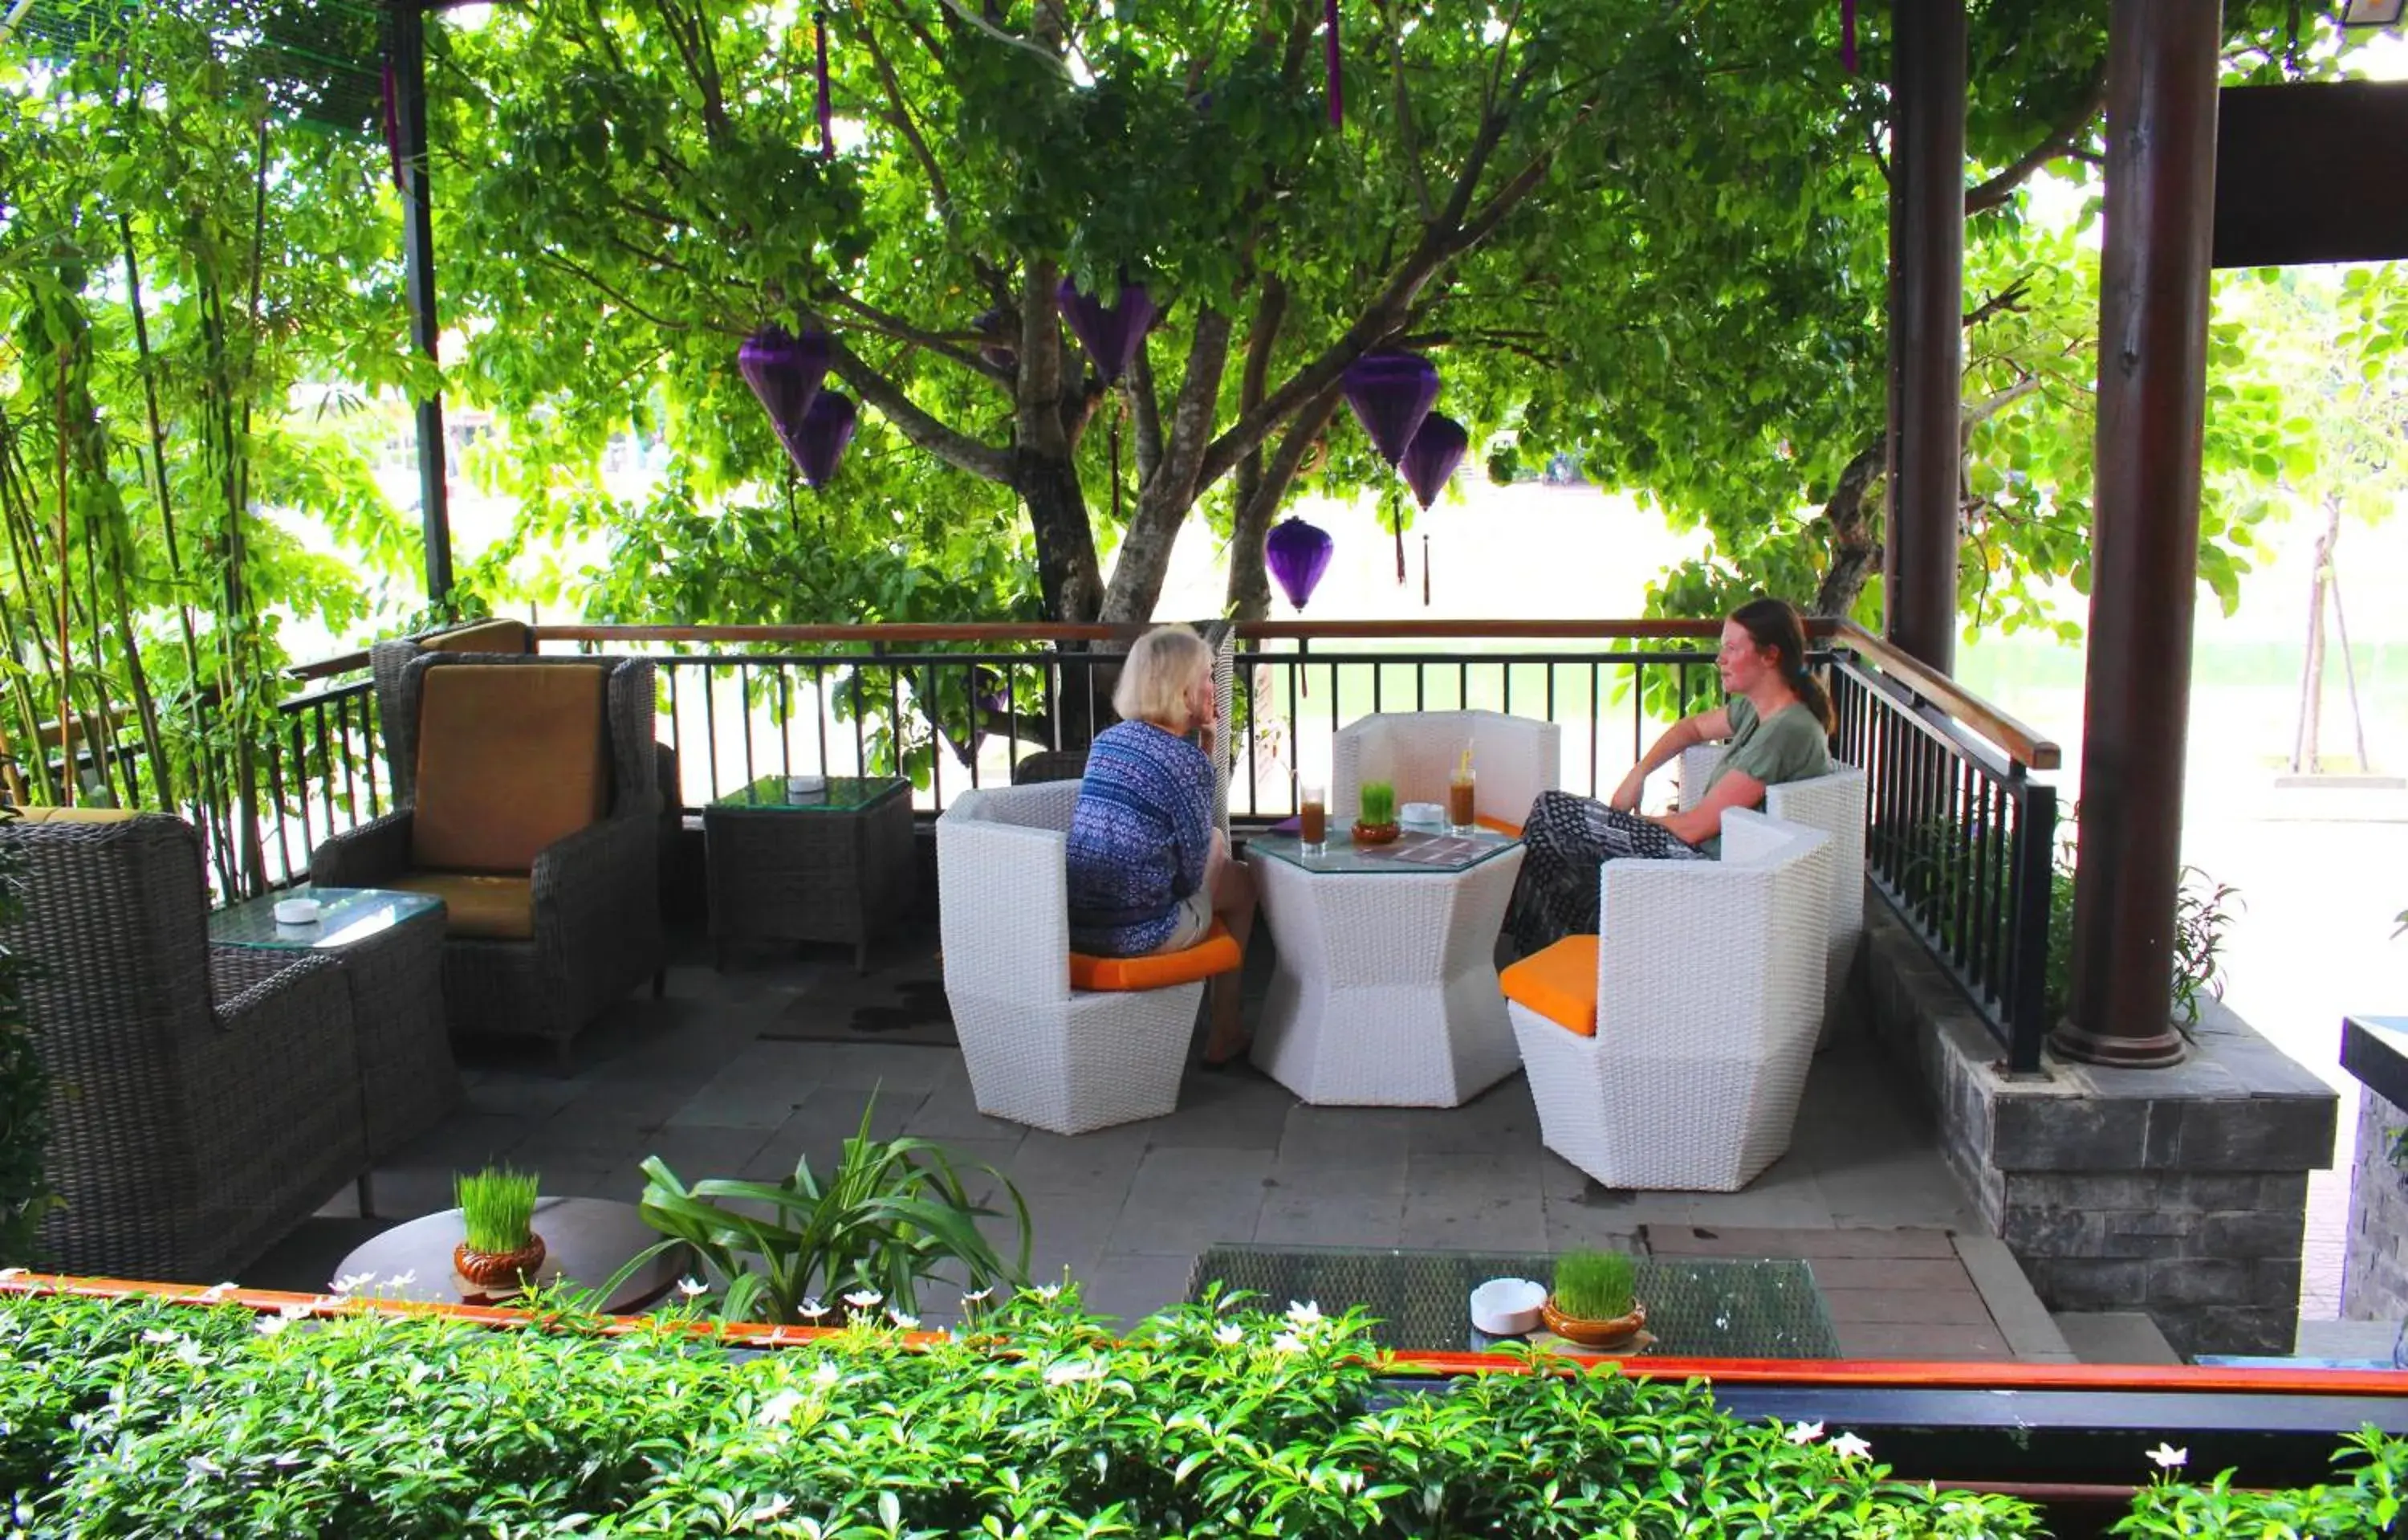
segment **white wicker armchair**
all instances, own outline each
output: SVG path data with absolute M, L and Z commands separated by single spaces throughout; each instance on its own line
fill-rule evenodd
M 1826 959 L 1819 898 L 1828 882 L 1829 836 L 1746 810 L 1725 813 L 1719 861 L 1619 860 L 1606 863 L 1601 878 L 1601 937 L 1570 938 L 1508 971 L 1509 1011 L 1548 1147 L 1611 1188 L 1727 1190 L 1742 1189 L 1786 1149 L 1820 1020 Z M 1516 977 L 1524 970 L 1584 961 L 1595 946 L 1594 1035 L 1584 1035 L 1523 1001 L 1538 996 Z
M 1175 1109 L 1188 1045 L 1205 985 L 1199 982 L 1145 990 L 1083 992 L 1071 987 L 1065 839 L 1081 784 L 1068 781 L 965 792 L 951 802 L 937 825 L 943 978 L 979 1110 L 1066 1135 L 1168 1114 Z
M 1329 818 L 1341 828 L 1360 816 L 1359 790 L 1366 763 L 1384 743 L 1399 806 L 1410 801 L 1444 802 L 1449 779 L 1467 742 L 1472 746 L 1476 776 L 1475 814 L 1518 830 L 1540 792 L 1560 787 L 1561 741 L 1558 724 L 1486 711 L 1375 713 L 1357 720 L 1336 733 Z
M 1824 1043 L 1828 1043 L 1836 1029 L 1863 929 L 1868 779 L 1862 769 L 1839 765 L 1828 775 L 1767 787 L 1765 811 L 1769 815 L 1825 832 L 1832 837 L 1831 885 L 1825 914 L 1828 948 Z M 1706 781 L 1725 752 L 1722 744 L 1707 744 L 1685 750 L 1679 762 L 1680 807 L 1686 809 L 1701 799 Z

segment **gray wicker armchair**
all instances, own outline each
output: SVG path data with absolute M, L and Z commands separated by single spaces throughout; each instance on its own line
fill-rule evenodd
M 603 1011 L 666 963 L 657 884 L 659 793 L 654 784 L 653 669 L 649 661 L 427 653 L 406 664 L 386 733 L 394 758 L 413 766 L 411 800 L 396 812 L 320 844 L 311 862 L 314 885 L 425 891 L 446 899 L 450 929 L 443 955 L 446 1010 L 454 1035 L 531 1036 L 552 1042 L 566 1061 L 572 1038 Z
M 66 1204 L 48 1216 L 39 1241 L 49 1263 L 69 1273 L 213 1284 L 249 1263 L 366 1168 L 361 1088 L 348 986 L 334 962 L 317 955 L 211 947 L 200 840 L 180 818 L 148 813 L 92 822 L 7 823 L 0 835 L 26 854 L 26 914 L 0 941 L 38 965 L 25 986 L 26 1007 L 50 1082 L 48 1174 Z

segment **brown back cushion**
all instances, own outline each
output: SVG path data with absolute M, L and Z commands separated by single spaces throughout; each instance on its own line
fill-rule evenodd
M 579 664 L 520 666 L 463 664 L 424 668 L 421 679 L 412 865 L 425 870 L 526 874 L 539 850 L 599 819 L 607 810 L 609 779 L 605 731 L 605 669 Z
M 535 651 L 527 624 L 512 619 L 493 619 L 472 624 L 422 640 L 421 650 L 496 654 L 530 654 Z

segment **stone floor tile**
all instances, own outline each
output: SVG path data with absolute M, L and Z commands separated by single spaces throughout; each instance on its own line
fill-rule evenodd
M 1098 1198 L 1109 1192 L 1114 1213 L 1146 1151 L 1148 1140 L 1141 1125 L 1122 1125 L 1086 1134 L 1068 1136 L 1033 1129 L 1025 1134 L 1010 1174 L 1024 1193 L 1069 1192 Z
M 1903 1290 L 1870 1288 L 1825 1288 L 1820 1289 L 1835 1324 L 1896 1322 L 1900 1324 L 1996 1326 L 1980 1294 L 1969 1285 L 1963 1288 Z
M 1915 1360 L 2009 1360 L 2013 1357 L 2005 1341 L 1993 1326 L 1915 1324 L 1836 1323 L 1842 1357 Z
M 1083 1303 L 1090 1313 L 1118 1317 L 1125 1329 L 1149 1315 L 1183 1298 L 1193 1261 L 1192 1256 L 1177 1255 L 1108 1253 L 1099 1259 L 1092 1274 L 1081 1280 Z
M 1264 1183 L 1272 1159 L 1267 1149 L 1150 1148 L 1137 1173 L 1106 1248 L 1115 1254 L 1181 1254 L 1191 1258 L 1213 1243 L 1250 1240 L 1265 1198 Z
M 1638 1221 L 1627 1219 L 1612 1210 L 1550 1196 L 1543 1199 L 1548 1250 L 1611 1248 L 1643 1254 Z
M 989 1144 L 1008 1140 L 1016 1145 L 1026 1126 L 979 1113 L 973 1093 L 966 1075 L 941 1075 L 929 1089 L 905 1131 L 914 1136 L 949 1144 L 972 1141 Z
M 1252 1240 L 1267 1245 L 1394 1247 L 1403 1245 L 1402 1216 L 1406 1200 L 1401 1189 L 1391 1193 L 1338 1195 L 1312 1191 L 1295 1195 L 1275 1193 L 1266 1198 L 1259 1214 Z
M 591 1087 L 575 1081 L 555 1076 L 530 1074 L 514 1071 L 487 1071 L 480 1072 L 465 1072 L 467 1108 L 479 1115 L 545 1119 Z
M 882 1087 L 888 1092 L 928 1092 L 949 1072 L 949 1061 L 960 1058 L 957 1047 L 895 1043 L 813 1043 L 781 1045 L 797 1047 L 810 1055 L 821 1084 L 829 1087 L 867 1089 Z
M 1298 1103 L 1291 1091 L 1268 1078 L 1242 1072 L 1206 1074 L 1191 1071 L 1182 1086 L 1177 1108 L 1168 1115 L 1141 1123 L 1150 1146 L 1234 1148 L 1271 1151 L 1279 1148 L 1291 1110 Z
M 669 1126 L 708 1125 L 773 1129 L 784 1123 L 821 1083 L 808 1056 L 796 1045 L 753 1043 L 697 1089 L 668 1119 Z
M 1544 1201 L 1535 1190 L 1508 1194 L 1493 1194 L 1473 1198 L 1435 1198 L 1417 1192 L 1409 1196 L 1401 1223 L 1402 1245 L 1410 1248 L 1478 1251 L 1539 1252 L 1547 1247 L 1547 1221 Z
M 1289 1107 L 1279 1149 L 1282 1161 L 1308 1161 L 1329 1168 L 1362 1163 L 1383 1164 L 1404 1157 L 1410 1146 L 1411 1130 L 1422 1114 L 1416 1110 L 1377 1107 L 1320 1107 L 1298 1101 Z
M 1733 1193 L 1692 1194 L 1689 1212 L 1692 1222 L 1704 1227 L 1828 1228 L 1836 1222 L 1831 1207 L 1818 1183 L 1810 1176 Z
M 379 1164 L 394 1168 L 435 1168 L 471 1171 L 503 1160 L 511 1151 L 522 1146 L 550 1120 L 538 1115 L 497 1115 L 462 1112 L 396 1148 Z
M 1935 1229 L 1858 1228 L 1826 1229 L 1820 1228 L 1768 1229 L 1692 1225 L 1656 1225 L 1647 1231 L 1651 1249 L 1657 1256 L 1776 1257 L 1805 1259 L 1956 1259 L 1959 1256 L 1947 1230 Z
M 1818 1286 L 1827 1289 L 1875 1289 L 1906 1292 L 1924 1290 L 1959 1290 L 1971 1287 L 1963 1264 L 1953 1257 L 1946 1259 L 1821 1259 L 1811 1263 Z

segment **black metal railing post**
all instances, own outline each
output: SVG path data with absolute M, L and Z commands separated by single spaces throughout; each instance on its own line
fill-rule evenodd
M 2045 1004 L 2050 947 L 2054 852 L 2057 814 L 2056 787 L 2017 776 L 2020 787 L 2011 858 L 2013 873 L 2011 951 L 2007 965 L 2008 1071 L 2025 1074 L 2040 1071 L 2042 1045 L 2050 1028 Z

